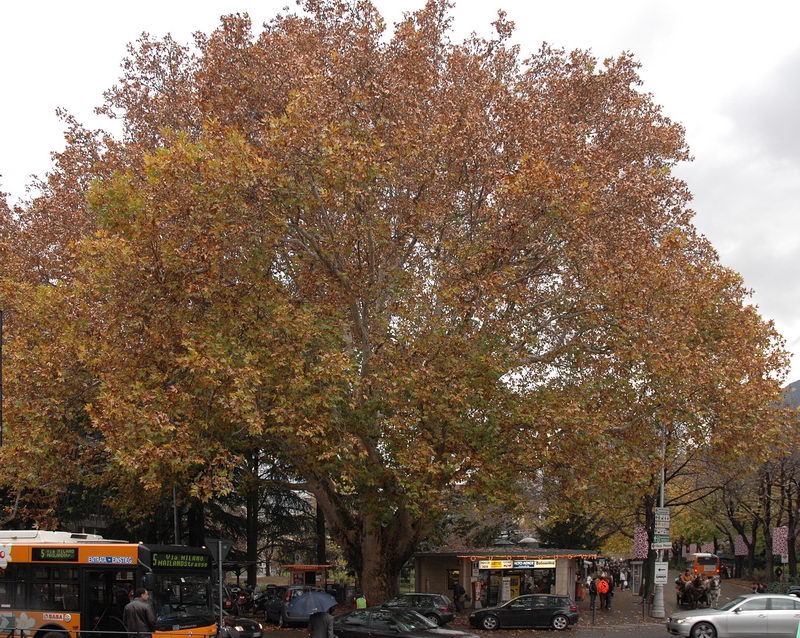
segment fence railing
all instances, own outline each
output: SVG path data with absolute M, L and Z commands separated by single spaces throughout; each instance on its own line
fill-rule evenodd
M 36 628 L 26 629 L 14 628 L 0 633 L 3 638 L 32 638 L 38 633 L 49 634 L 53 633 L 65 638 L 70 635 L 76 638 L 101 638 L 105 636 L 117 636 L 131 638 L 147 638 L 160 634 L 171 637 L 188 638 L 217 638 L 217 632 L 212 633 L 202 632 L 195 629 L 155 631 L 151 633 L 140 633 L 124 631 L 102 630 L 75 630 L 48 628 Z

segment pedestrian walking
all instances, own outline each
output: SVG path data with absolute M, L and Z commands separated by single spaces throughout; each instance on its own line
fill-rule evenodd
M 334 638 L 333 626 L 334 620 L 332 613 L 334 606 L 326 611 L 313 613 L 309 616 L 308 629 L 308 634 L 309 638 Z
M 457 580 L 453 585 L 453 594 L 455 607 L 457 612 L 463 611 L 463 598 L 465 594 L 465 590 L 463 586 Z
M 149 592 L 145 588 L 140 588 L 135 591 L 135 598 L 125 606 L 123 613 L 123 621 L 129 633 L 130 638 L 151 638 L 152 633 L 156 627 L 156 618 L 150 600 Z
M 608 576 L 606 572 L 604 572 L 597 582 L 597 589 L 599 597 L 599 605 L 601 610 L 607 608 L 607 595 L 609 590 L 610 584 L 613 580 Z
M 608 585 L 608 590 L 606 593 L 606 610 L 610 611 L 611 609 L 615 589 L 615 585 L 614 578 L 610 577 L 607 579 Z
M 596 606 L 596 600 L 598 592 L 597 587 L 597 582 L 595 578 L 590 578 L 589 587 L 590 605 L 590 609 L 594 610 Z
M 624 569 L 620 571 L 620 588 L 623 592 L 626 588 L 627 586 L 627 576 L 626 569 L 625 571 Z

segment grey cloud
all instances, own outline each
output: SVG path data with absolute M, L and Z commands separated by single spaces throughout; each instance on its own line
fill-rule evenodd
M 726 105 L 726 113 L 734 119 L 736 125 L 748 139 L 754 143 L 761 152 L 795 162 L 800 162 L 800 48 L 773 69 L 767 72 L 761 79 L 750 84 L 747 93 L 732 97 Z
M 765 318 L 773 319 L 787 341 L 788 347 L 796 351 L 800 340 L 800 324 L 797 311 L 797 301 L 800 297 L 800 168 L 767 158 L 754 161 L 737 154 L 737 158 L 701 157 L 693 164 L 681 167 L 679 173 L 688 183 L 695 196 L 693 207 L 696 211 L 695 223 L 699 230 L 709 238 L 719 253 L 722 263 L 740 273 L 747 287 L 753 290 L 753 300 Z M 800 359 L 795 364 L 795 376 L 800 376 Z

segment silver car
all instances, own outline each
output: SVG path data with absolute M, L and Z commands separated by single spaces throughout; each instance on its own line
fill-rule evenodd
M 717 609 L 703 609 L 676 612 L 668 618 L 666 627 L 670 634 L 694 638 L 734 638 L 757 637 L 796 638 L 800 621 L 800 599 L 793 596 L 773 594 L 754 594 L 737 597 Z

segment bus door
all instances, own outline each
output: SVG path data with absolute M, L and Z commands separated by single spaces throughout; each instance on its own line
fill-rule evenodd
M 92 567 L 82 569 L 83 589 L 84 594 L 81 626 L 84 631 L 101 631 L 115 632 L 126 631 L 122 621 L 124 608 L 130 600 L 134 589 L 134 570 L 122 570 L 117 567 L 98 568 Z M 108 638 L 118 638 L 118 634 L 109 634 Z M 99 634 L 87 634 L 87 638 L 93 638 Z

